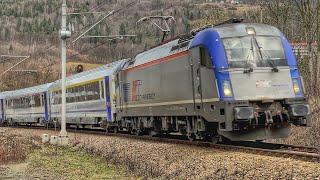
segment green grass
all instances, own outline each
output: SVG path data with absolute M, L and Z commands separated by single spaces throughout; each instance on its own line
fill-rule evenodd
M 87 152 L 81 151 L 76 151 L 68 147 L 64 147 L 44 146 L 43 148 L 34 150 L 33 152 L 28 155 L 27 160 L 29 164 L 28 173 L 31 173 L 35 178 L 46 179 L 111 179 L 133 179 L 131 176 L 131 178 L 126 175 L 124 170 L 107 164 L 102 158 L 88 154 Z

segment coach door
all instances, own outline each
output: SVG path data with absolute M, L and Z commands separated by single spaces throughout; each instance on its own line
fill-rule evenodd
M 110 80 L 109 76 L 106 76 L 105 79 L 105 93 L 106 109 L 107 117 L 107 121 L 111 122 L 112 120 L 112 115 L 111 104 L 110 89 L 111 89 L 110 86 Z
M 42 103 L 44 107 L 45 113 L 45 120 L 47 124 L 49 121 L 49 115 L 48 100 L 48 92 L 45 92 L 41 95 L 42 99 Z
M 4 101 L 2 98 L 0 101 L 0 113 L 1 111 L 0 123 L 3 123 L 4 119 L 4 103 L 3 105 Z

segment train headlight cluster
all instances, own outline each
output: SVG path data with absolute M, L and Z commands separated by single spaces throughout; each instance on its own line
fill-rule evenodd
M 247 27 L 246 30 L 248 35 L 256 35 L 255 29 L 252 27 Z
M 251 107 L 236 107 L 234 108 L 235 114 L 235 119 L 240 120 L 244 120 L 253 119 L 254 117 L 254 109 Z
M 231 87 L 230 81 L 223 81 L 223 91 L 224 97 L 232 97 L 233 95 Z
M 300 94 L 301 92 L 301 90 L 298 79 L 293 79 L 293 89 L 295 94 Z
M 310 106 L 306 104 L 293 104 L 295 105 L 290 105 L 289 110 L 289 114 L 292 116 L 306 116 L 310 114 Z

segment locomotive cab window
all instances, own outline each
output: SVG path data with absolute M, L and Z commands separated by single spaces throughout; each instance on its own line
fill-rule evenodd
M 201 65 L 206 67 L 208 68 L 212 68 L 212 63 L 210 58 L 209 53 L 207 49 L 203 47 L 200 47 L 199 52 L 200 50 L 200 61 Z
M 230 68 L 263 67 L 287 66 L 287 62 L 285 56 L 283 46 L 280 37 L 272 36 L 258 36 L 250 35 L 248 36 L 238 37 L 224 38 L 223 42 L 228 60 L 229 66 Z

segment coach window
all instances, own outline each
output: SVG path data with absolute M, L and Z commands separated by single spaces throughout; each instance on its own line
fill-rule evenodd
M 54 93 L 54 104 L 61 104 L 61 91 L 58 91 Z
M 66 91 L 66 102 L 69 103 L 70 103 L 70 91 L 69 87 Z
M 100 99 L 100 88 L 99 83 L 100 85 L 99 81 L 95 82 L 94 82 L 93 86 L 94 96 L 95 101 L 96 100 Z
M 86 98 L 85 99 L 86 101 L 94 99 L 93 98 L 93 93 L 94 95 L 92 88 L 93 90 L 92 85 L 93 84 L 86 84 L 85 87 L 85 91 L 86 95 L 85 93 Z
M 44 104 L 44 94 L 41 94 L 41 106 L 44 106 L 45 102 Z
M 93 94 L 94 96 L 93 90 L 91 82 L 90 84 L 86 84 L 85 86 L 86 94 L 86 100 L 89 100 L 87 101 L 92 100 L 93 100 Z
M 18 104 L 19 106 L 19 108 L 24 108 L 25 104 L 25 100 L 22 96 L 19 100 L 20 100 Z
M 41 106 L 41 100 L 39 95 L 35 95 L 34 98 L 34 103 L 35 107 L 37 107 Z
M 100 99 L 104 99 L 104 86 L 103 81 L 100 81 L 99 85 L 100 83 L 99 87 L 100 86 L 99 90 L 100 88 Z
M 70 94 L 71 98 L 71 102 L 76 102 L 75 88 L 74 86 L 72 89 L 71 87 L 71 93 Z
M 15 108 L 16 101 L 15 103 L 15 101 L 17 100 L 13 99 L 11 101 L 11 107 L 14 108 Z
M 87 93 L 87 100 L 98 100 L 100 98 L 100 94 L 99 81 L 94 82 L 89 84 L 88 83 L 86 87 Z
M 12 99 L 11 102 L 11 107 L 14 108 L 15 108 L 15 99 Z
M 78 94 L 77 102 L 80 102 L 85 100 L 84 88 L 82 86 L 78 86 L 77 89 L 78 91 L 77 96 Z
M 75 89 L 75 87 L 71 88 L 70 87 L 70 92 L 69 97 L 70 95 L 70 101 L 72 102 L 76 102 Z
M 62 102 L 62 96 L 61 98 L 62 94 L 62 91 L 60 91 L 56 94 L 58 94 L 58 104 L 61 104 Z
M 66 101 L 67 103 L 71 103 L 71 88 L 68 88 L 67 90 Z
M 74 102 L 78 102 L 79 101 L 78 88 L 79 87 L 73 87 L 73 88 Z
M 76 93 L 77 91 L 76 95 L 77 99 L 76 97 L 76 102 L 80 102 L 81 100 L 81 89 L 78 85 L 78 87 L 76 87 Z
M 203 47 L 200 47 L 200 59 L 201 65 L 211 69 L 212 67 L 212 63 L 207 49 Z
M 86 89 L 87 96 L 87 100 L 94 100 L 95 98 L 94 99 L 95 91 L 94 83 L 89 83 L 91 84 L 87 84 Z
M 25 102 L 24 98 L 20 98 L 20 101 L 18 103 L 19 108 L 23 108 L 25 103 Z
M 56 97 L 56 92 L 52 92 L 52 99 L 51 100 L 52 104 L 57 104 Z
M 67 103 L 70 103 L 74 102 L 73 93 L 73 88 L 68 88 L 67 91 L 67 98 L 66 99 Z
M 56 104 L 56 92 L 52 92 L 52 96 L 51 100 L 52 104 Z

